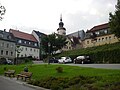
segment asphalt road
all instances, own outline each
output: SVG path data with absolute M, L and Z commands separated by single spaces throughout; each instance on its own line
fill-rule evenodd
M 120 69 L 120 64 L 69 64 L 67 65 L 76 66 L 85 67 L 98 68 L 111 69 Z
M 77 64 L 72 63 L 68 64 L 64 64 L 67 65 L 76 66 L 85 67 L 98 68 L 111 69 L 120 69 L 120 64 Z M 48 64 L 41 61 L 35 61 L 32 63 L 37 64 Z M 49 63 L 52 64 L 59 64 L 57 63 Z

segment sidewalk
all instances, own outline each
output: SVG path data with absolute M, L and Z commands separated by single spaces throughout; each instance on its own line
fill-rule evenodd
M 17 80 L 16 78 L 12 78 L 3 76 L 0 76 L 0 89 L 3 90 L 50 90 L 48 89 L 43 88 L 36 86 L 35 86 L 28 84 L 25 82 L 21 80 Z

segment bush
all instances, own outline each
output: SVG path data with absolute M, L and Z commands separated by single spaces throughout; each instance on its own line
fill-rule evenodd
M 57 67 L 56 69 L 58 73 L 62 73 L 63 72 L 63 68 L 61 67 Z

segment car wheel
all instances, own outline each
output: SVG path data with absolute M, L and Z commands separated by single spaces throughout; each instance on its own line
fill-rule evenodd
M 65 64 L 65 61 L 62 62 Z
M 84 64 L 84 61 L 80 62 L 83 64 Z
M 76 61 L 74 61 L 74 64 L 76 64 Z

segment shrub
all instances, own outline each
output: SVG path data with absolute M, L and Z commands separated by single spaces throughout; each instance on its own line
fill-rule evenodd
M 62 73 L 63 72 L 63 68 L 61 67 L 57 67 L 56 69 L 58 73 Z

